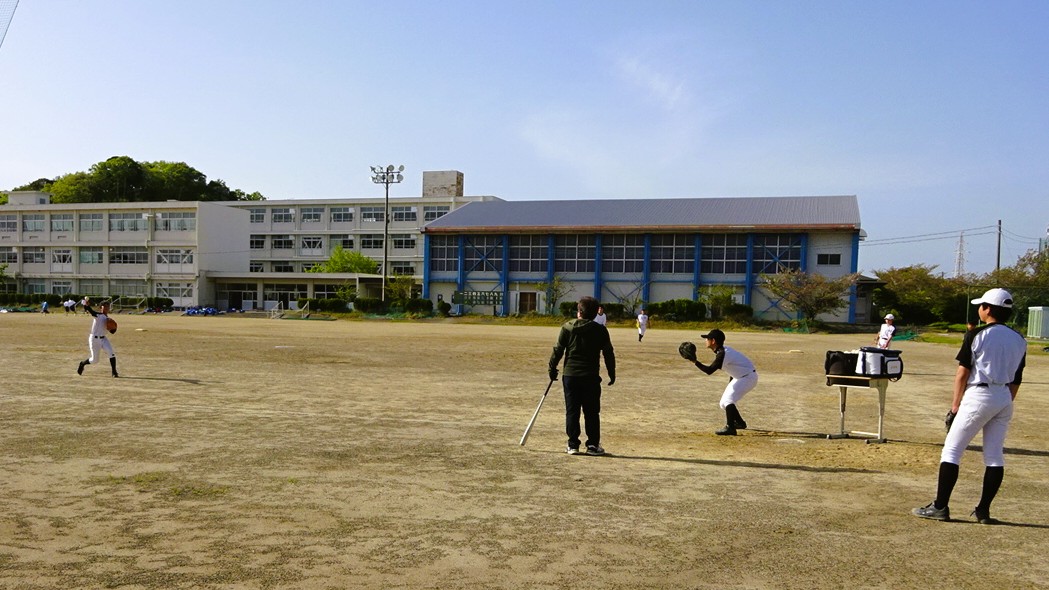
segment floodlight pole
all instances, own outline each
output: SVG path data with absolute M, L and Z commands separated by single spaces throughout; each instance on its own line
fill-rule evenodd
M 403 165 L 396 167 L 393 164 L 385 166 L 371 166 L 372 177 L 372 181 L 377 184 L 383 184 L 385 188 L 384 231 L 384 246 L 382 270 L 382 283 L 381 299 L 384 305 L 386 301 L 386 291 L 388 271 L 389 227 L 390 222 L 389 193 L 390 184 L 400 183 L 404 179 L 401 173 L 405 170 Z

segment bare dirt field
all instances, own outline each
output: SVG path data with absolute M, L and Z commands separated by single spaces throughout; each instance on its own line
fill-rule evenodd
M 825 351 L 869 345 L 871 337 L 728 332 L 728 343 L 756 360 L 760 384 L 738 405 L 751 428 L 735 438 L 714 436 L 724 417 L 716 404 L 728 377 L 705 375 L 677 356 L 677 344 L 700 334 L 655 326 L 640 344 L 630 325 L 611 329 L 619 363 L 618 382 L 603 395 L 603 457 L 565 455 L 563 399 L 556 383 L 524 448 L 517 443 L 548 382 L 546 364 L 558 328 L 467 324 L 462 322 L 296 321 L 227 317 L 117 316 L 121 328 L 113 338 L 122 378 L 112 379 L 107 364 L 89 366 L 81 377 L 89 316 L 0 314 L 0 332 L 7 347 L 0 374 L 0 587 L 12 589 L 91 588 L 375 588 L 506 589 L 763 588 L 1049 588 L 1049 355 L 1031 353 L 1007 444 L 1006 479 L 992 511 L 1002 526 L 976 525 L 968 515 L 978 500 L 983 469 L 978 449 L 967 452 L 951 505 L 955 522 L 941 523 L 912 518 L 909 510 L 932 500 L 954 368 L 955 346 L 901 341 L 906 376 L 889 386 L 883 445 L 825 437 L 839 428 L 838 389 L 824 385 Z M 878 426 L 875 391 L 850 388 L 847 429 L 870 431 Z

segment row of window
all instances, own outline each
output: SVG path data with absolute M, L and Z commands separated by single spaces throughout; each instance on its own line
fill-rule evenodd
M 796 270 L 801 268 L 802 234 L 704 234 L 699 251 L 700 272 L 706 274 L 746 274 L 748 261 L 748 238 L 753 252 L 752 268 L 754 273 L 775 274 L 784 269 Z M 692 234 L 654 234 L 647 237 L 647 262 L 652 273 L 691 274 L 695 271 L 697 235 Z M 646 236 L 634 234 L 610 234 L 602 237 L 600 248 L 601 271 L 612 273 L 642 273 L 646 263 Z M 596 235 L 554 235 L 553 242 L 554 272 L 593 273 L 599 259 Z M 509 271 L 544 273 L 549 271 L 551 241 L 546 235 L 509 235 L 508 245 Z M 501 236 L 467 236 L 463 253 L 465 271 L 503 271 L 503 240 Z M 459 270 L 459 236 L 433 236 L 430 245 L 430 269 L 434 271 L 455 272 Z M 818 253 L 816 265 L 841 266 L 841 253 Z
M 269 301 L 290 300 L 308 297 L 308 285 L 304 283 L 297 284 L 291 283 L 262 283 L 262 298 Z M 229 302 L 238 301 L 257 301 L 259 296 L 257 283 L 220 283 L 216 285 L 217 299 Z M 323 299 L 337 297 L 339 292 L 343 285 L 317 283 L 313 284 L 313 297 Z
M 320 263 L 316 262 L 274 261 L 251 261 L 249 264 L 249 272 L 277 272 L 281 273 L 308 272 Z M 390 274 L 395 275 L 415 275 L 415 265 L 410 262 L 400 262 L 390 261 Z
M 43 232 L 49 227 L 51 232 L 74 232 L 74 222 L 79 223 L 79 232 L 102 232 L 108 223 L 108 231 L 146 231 L 149 227 L 150 215 L 142 213 L 82 213 L 74 217 L 73 213 L 53 213 L 49 216 L 44 214 L 22 214 L 21 219 L 22 232 Z M 153 215 L 153 229 L 157 231 L 194 231 L 196 227 L 196 212 L 163 212 Z M 19 227 L 19 216 L 14 214 L 2 214 L 0 218 L 0 232 L 17 232 Z
M 322 254 L 324 250 L 324 236 L 265 235 L 257 234 L 251 234 L 249 240 L 250 248 L 254 250 L 266 249 L 266 243 L 268 237 L 271 249 L 295 249 L 297 240 L 302 253 Z M 393 249 L 415 249 L 417 244 L 417 236 L 413 234 L 390 234 L 390 241 Z M 337 245 L 347 250 L 352 250 L 355 246 L 355 236 L 346 234 L 327 236 L 328 243 L 333 250 Z M 364 234 L 359 236 L 361 249 L 383 249 L 384 238 L 383 234 Z
M 381 222 L 385 220 L 386 210 L 384 206 L 362 206 L 357 208 L 353 207 L 296 207 L 249 208 L 250 223 L 265 223 L 267 211 L 273 223 L 295 223 L 297 213 L 302 223 L 321 223 L 327 213 L 331 223 L 343 223 L 354 222 L 354 213 L 359 211 L 361 222 Z M 391 206 L 390 211 L 391 220 L 395 222 L 414 222 L 418 220 L 418 208 L 414 206 Z M 450 212 L 450 205 L 423 206 L 423 221 L 433 221 Z
M 76 255 L 80 264 L 105 264 L 105 251 L 108 250 L 108 260 L 110 264 L 148 264 L 150 255 L 145 247 L 125 246 L 112 246 L 110 247 L 83 247 L 76 249 Z M 47 263 L 50 254 L 50 264 L 58 264 L 71 265 L 74 259 L 74 248 L 21 247 L 21 261 L 26 264 L 36 264 Z M 156 264 L 194 264 L 194 251 L 190 249 L 156 249 L 155 254 Z M 19 260 L 19 251 L 13 247 L 0 247 L 0 264 L 17 264 Z
M 43 294 L 66 295 L 74 293 L 92 296 L 127 297 L 143 297 L 148 295 L 149 287 L 143 280 L 114 279 L 110 280 L 98 279 L 81 279 L 77 281 L 71 280 L 26 279 L 24 283 L 25 294 Z M 176 298 L 194 298 L 194 285 L 190 282 L 158 282 L 153 283 L 154 296 Z

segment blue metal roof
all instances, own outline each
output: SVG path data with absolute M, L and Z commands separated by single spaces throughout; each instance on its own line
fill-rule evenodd
M 427 233 L 558 231 L 690 231 L 705 230 L 732 231 L 801 229 L 805 230 L 822 229 L 834 230 L 861 229 L 857 196 L 813 196 L 809 197 L 764 197 L 527 201 L 502 201 L 476 202 L 465 205 L 426 225 L 423 231 Z

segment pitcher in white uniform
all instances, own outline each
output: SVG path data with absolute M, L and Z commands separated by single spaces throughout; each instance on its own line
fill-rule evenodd
M 695 366 L 708 375 L 712 374 L 720 368 L 730 375 L 730 380 L 724 391 L 719 404 L 726 414 L 726 426 L 716 431 L 717 435 L 736 435 L 738 429 L 746 429 L 747 426 L 735 404 L 757 385 L 758 377 L 754 364 L 744 355 L 734 349 L 724 346 L 725 334 L 719 329 L 713 329 L 707 334 L 700 336 L 707 341 L 707 348 L 715 352 L 715 360 L 707 366 L 698 360 L 694 362 Z

